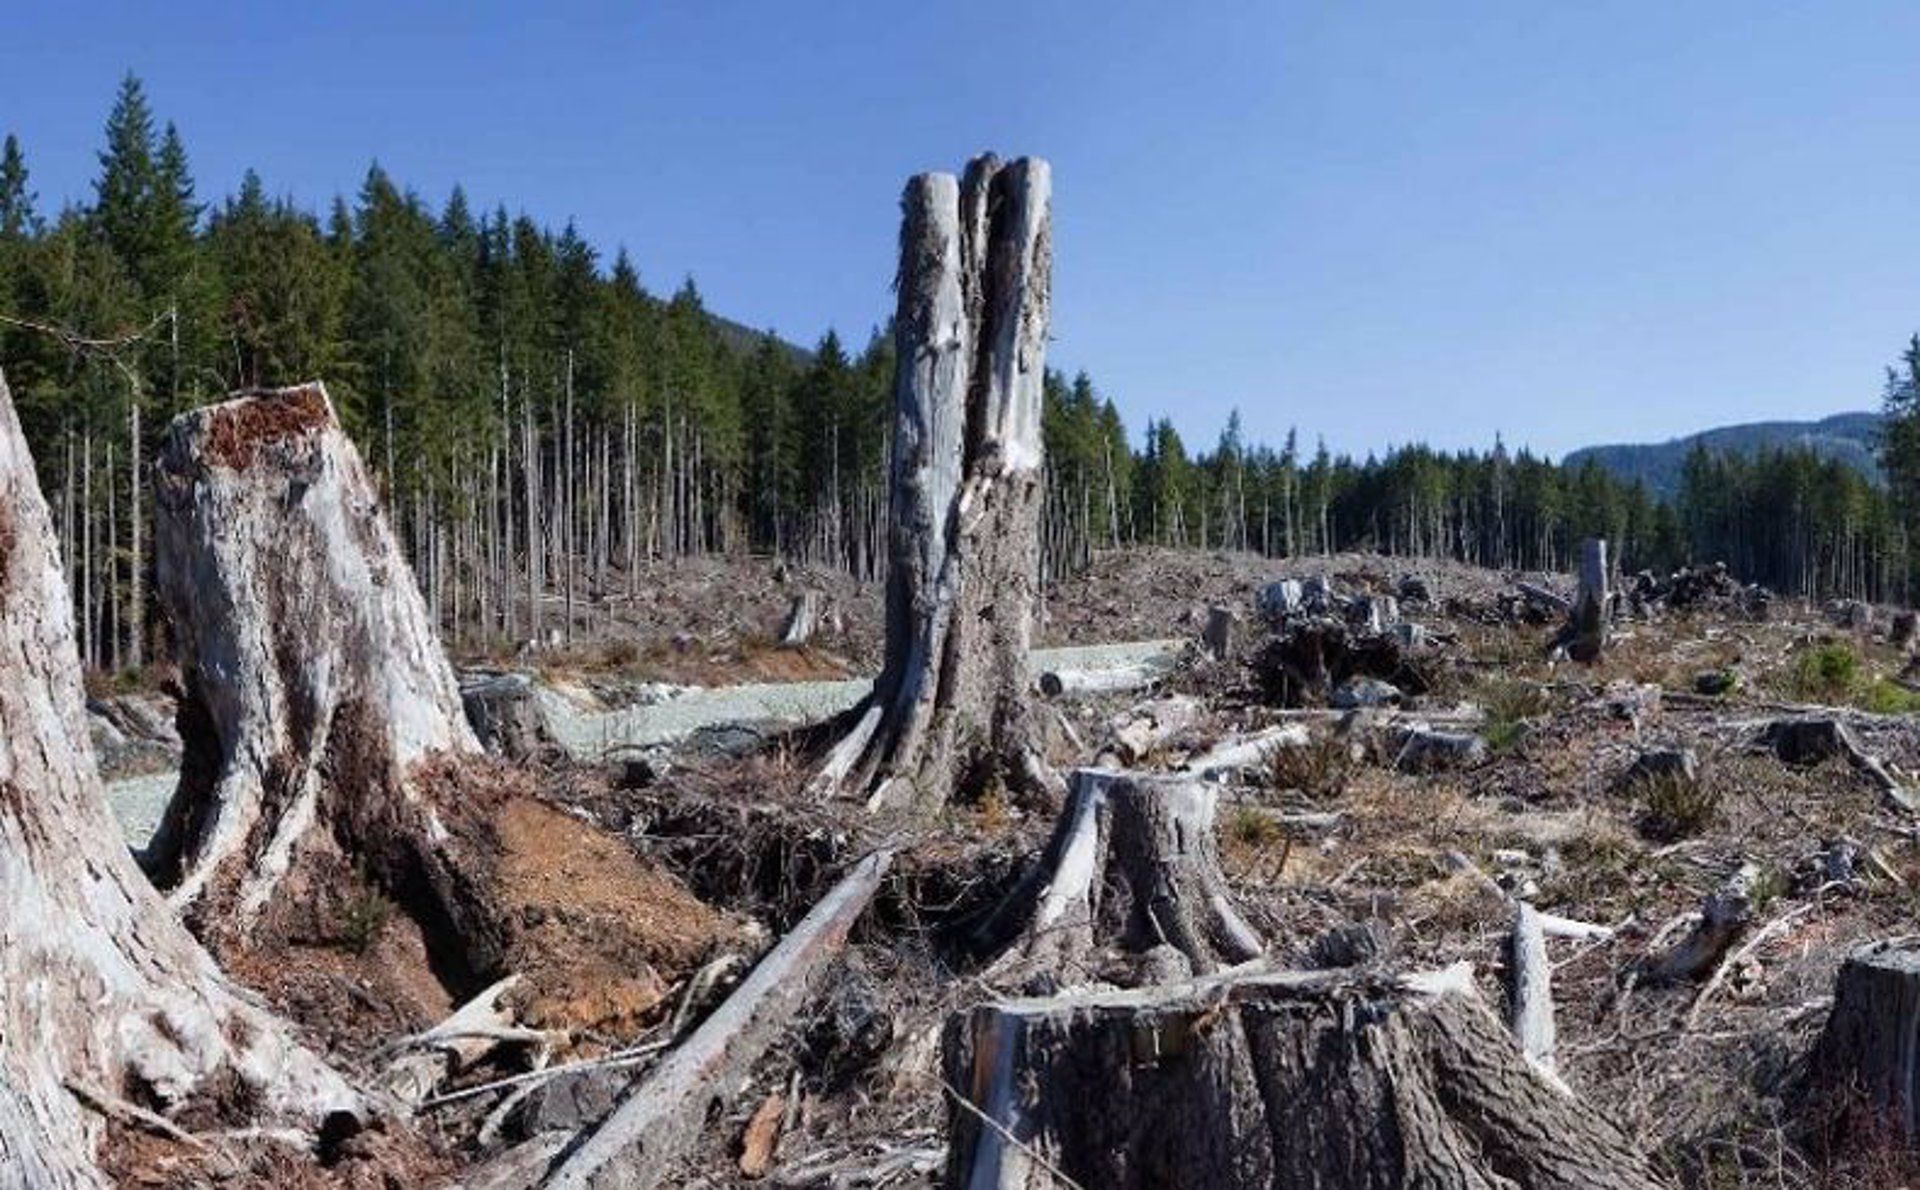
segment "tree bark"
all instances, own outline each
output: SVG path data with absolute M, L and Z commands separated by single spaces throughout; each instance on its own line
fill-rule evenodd
M 135 868 L 108 811 L 88 735 L 68 592 L 59 568 L 52 527 L 5 383 L 0 377 L 0 906 L 0 1184 L 41 1187 L 106 1185 L 92 1159 L 102 1122 L 81 1105 L 80 1094 L 135 1095 L 164 1115 L 193 1102 L 231 1076 L 258 1095 L 261 1116 L 315 1129 L 329 1115 L 359 1116 L 359 1099 L 342 1079 L 294 1041 L 288 1027 L 235 991 Z
M 992 966 L 988 977 L 1002 983 L 1060 987 L 1098 977 L 1129 983 L 1160 982 L 1247 961 L 1264 953 L 1264 942 L 1235 909 L 1219 866 L 1214 836 L 1217 789 L 1193 777 L 1084 769 L 1074 772 L 1070 795 L 1048 846 L 999 912 L 981 927 L 981 947 L 996 947 L 1017 931 L 1015 943 Z
M 1610 616 L 1606 543 L 1604 539 L 1589 538 L 1582 541 L 1578 588 L 1567 623 L 1556 640 L 1555 649 L 1562 649 L 1575 661 L 1589 664 L 1598 660 L 1607 642 Z
M 1028 653 L 1037 598 L 1042 490 L 1042 382 L 1050 300 L 1050 169 L 1044 161 L 1028 158 L 1005 164 L 989 155 L 971 161 L 962 180 L 943 174 L 919 174 L 906 187 L 900 259 L 885 664 L 870 698 L 850 714 L 851 729 L 821 767 L 816 789 L 870 795 L 871 806 L 943 805 L 963 780 L 979 782 L 998 776 L 1018 790 L 1058 799 L 1058 783 L 1046 773 L 1028 708 Z
M 1920 1033 L 1920 951 L 1910 942 L 1889 941 L 1866 945 L 1848 957 L 1837 975 L 1834 1005 L 1809 1065 L 1814 1090 L 1827 1097 L 1827 1107 L 1837 1115 L 1858 1114 L 1868 1130 L 1890 1126 L 1906 1141 L 1920 1135 L 1920 1055 L 1913 1042 Z
M 450 666 L 359 455 L 341 429 L 322 385 L 252 393 L 178 417 L 169 428 L 156 465 L 158 595 L 172 622 L 184 687 L 182 778 L 149 855 L 153 870 L 204 937 L 244 936 L 283 887 L 296 900 L 309 878 L 293 879 L 310 858 L 367 873 L 417 915 L 423 903 L 470 948 L 469 967 L 484 970 L 495 956 L 456 858 L 465 804 L 437 805 L 420 793 L 415 777 L 430 758 L 479 755 Z
M 946 1185 L 957 1190 L 1015 1190 L 1072 1185 L 1110 1190 L 1169 1186 L 1243 1190 L 1332 1185 L 1357 1190 L 1436 1186 L 1472 1190 L 1645 1190 L 1658 1185 L 1648 1163 L 1619 1128 L 1561 1090 L 1531 1064 L 1474 992 L 1465 965 L 1436 976 L 1397 980 L 1350 972 L 1236 974 L 1171 986 L 983 1004 L 949 1018 L 944 1047 L 950 1138 Z

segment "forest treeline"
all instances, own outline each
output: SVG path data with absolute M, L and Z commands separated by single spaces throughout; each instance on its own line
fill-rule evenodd
M 378 477 L 429 603 L 458 644 L 475 647 L 560 637 L 639 591 L 641 563 L 709 553 L 765 552 L 875 578 L 883 563 L 892 343 L 884 329 L 851 346 L 829 330 L 809 351 L 711 316 L 692 281 L 654 293 L 624 248 L 606 261 L 572 224 L 557 230 L 501 207 L 477 211 L 459 188 L 435 207 L 374 164 L 353 199 L 310 210 L 247 172 L 236 192 L 213 201 L 201 196 L 179 131 L 157 121 L 137 80 L 126 79 L 110 112 L 90 202 L 40 211 L 20 143 L 9 134 L 0 153 L 0 353 L 63 538 L 85 657 L 100 669 L 141 665 L 150 652 L 151 503 L 144 470 L 171 415 L 238 389 L 321 378 Z M 1564 568 L 1581 536 L 1607 535 L 1624 569 L 1671 568 L 1691 559 L 1726 559 L 1743 577 L 1794 593 L 1905 598 L 1909 568 L 1905 520 L 1887 493 L 1846 467 L 1794 450 L 1749 459 L 1696 453 L 1678 499 L 1668 504 L 1592 465 L 1571 471 L 1525 451 L 1440 452 L 1416 445 L 1361 459 L 1243 440 L 1237 414 L 1208 448 L 1189 448 L 1168 420 L 1150 422 L 1138 447 L 1112 401 L 1084 374 L 1047 377 L 1048 500 L 1044 567 L 1056 574 L 1082 564 L 1093 550 L 1138 544 L 1296 554 L 1365 549 L 1525 568 Z

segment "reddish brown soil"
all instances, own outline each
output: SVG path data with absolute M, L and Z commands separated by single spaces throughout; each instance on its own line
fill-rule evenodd
M 250 469 L 262 448 L 329 426 L 334 419 L 320 387 L 309 385 L 238 399 L 215 408 L 208 419 L 206 456 L 219 465 L 236 471 Z

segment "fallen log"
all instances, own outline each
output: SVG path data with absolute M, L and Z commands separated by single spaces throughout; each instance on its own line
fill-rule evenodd
M 1553 1073 L 1555 1041 L 1554 1009 L 1551 986 L 1551 965 L 1548 957 L 1545 932 L 1539 914 L 1530 903 L 1521 902 L 1517 909 L 1509 943 L 1507 978 L 1508 982 L 1508 1019 L 1515 1038 L 1525 1056 L 1544 1071 Z
M 654 1068 L 617 1110 L 582 1139 L 538 1183 L 553 1190 L 615 1186 L 640 1188 L 661 1185 L 674 1161 L 696 1140 L 713 1110 L 731 1099 L 755 1062 L 804 1004 L 827 965 L 842 951 L 851 928 L 872 899 L 890 867 L 893 853 L 884 849 L 860 861 L 753 970 L 729 998 Z M 535 1154 L 551 1158 L 567 1141 L 549 1139 L 533 1142 Z M 502 1164 L 510 1173 L 544 1165 L 521 1156 Z M 481 1180 L 478 1185 L 515 1184 Z
M 1516 588 L 1526 600 L 1549 610 L 1563 615 L 1571 612 L 1573 606 L 1572 601 L 1544 587 L 1525 581 L 1516 583 Z
M 417 1109 L 431 1097 L 445 1079 L 484 1059 L 502 1044 L 544 1044 L 548 1038 L 541 1031 L 516 1028 L 513 1010 L 504 1000 L 518 982 L 518 976 L 509 976 L 481 992 L 433 1028 L 395 1044 L 402 1052 L 389 1062 L 381 1077 L 381 1086 L 406 1108 Z
M 1036 688 L 1049 699 L 1093 694 L 1118 693 L 1143 689 L 1165 678 L 1169 672 L 1167 666 L 1147 662 L 1132 665 L 1081 669 L 1060 669 L 1044 671 L 1036 678 Z
M 945 1185 L 955 1190 L 1077 1187 L 1123 1190 L 1181 1186 L 1233 1190 L 1287 1186 L 1524 1186 L 1542 1190 L 1647 1190 L 1658 1185 L 1646 1158 L 1617 1126 L 1558 1088 L 1528 1060 L 1474 992 L 1465 965 L 1436 976 L 1395 979 L 1361 971 L 1236 973 L 1166 986 L 987 1003 L 950 1016 L 944 1041 L 950 1143 Z
M 1073 773 L 1068 798 L 1046 850 L 977 935 L 982 949 L 996 948 L 1018 929 L 1020 940 L 989 967 L 988 979 L 1009 985 L 1039 980 L 1065 985 L 1099 974 L 1133 980 L 1163 976 L 1169 966 L 1203 974 L 1262 955 L 1264 943 L 1234 908 L 1215 851 L 1216 789 L 1191 777 L 1083 769 Z
M 1283 748 L 1306 747 L 1311 743 L 1311 734 L 1304 724 L 1294 723 L 1268 729 L 1246 736 L 1223 741 L 1207 752 L 1188 761 L 1184 768 L 1204 780 L 1230 780 L 1240 773 L 1258 768 L 1270 762 L 1274 753 Z
M 1182 696 L 1156 699 L 1136 706 L 1108 720 L 1106 736 L 1099 751 L 1097 763 L 1104 767 L 1120 767 L 1138 763 L 1167 744 L 1199 719 L 1202 709 L 1196 700 Z

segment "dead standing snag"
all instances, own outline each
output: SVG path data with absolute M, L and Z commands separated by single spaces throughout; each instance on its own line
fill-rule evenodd
M 938 807 L 964 782 L 1001 778 L 1016 790 L 1057 801 L 1062 791 L 1044 763 L 1028 703 L 1028 653 L 1037 598 L 1042 461 L 1042 384 L 1050 298 L 1050 169 L 1033 157 L 1004 163 L 989 154 L 971 161 L 962 179 L 940 173 L 914 176 L 904 192 L 896 326 L 897 347 L 885 663 L 871 695 L 847 716 L 848 729 L 816 775 L 816 791 L 869 796 L 872 806 Z
M 325 873 L 361 871 L 440 927 L 436 933 L 461 948 L 455 965 L 480 974 L 497 965 L 501 941 L 460 858 L 461 808 L 438 805 L 417 779 L 429 758 L 479 756 L 454 675 L 359 454 L 340 427 L 323 387 L 317 384 L 252 393 L 180 416 L 168 429 L 156 464 L 157 594 L 172 623 L 186 696 L 183 775 L 150 853 L 154 873 L 206 938 L 245 937 L 268 909 L 330 879 Z

